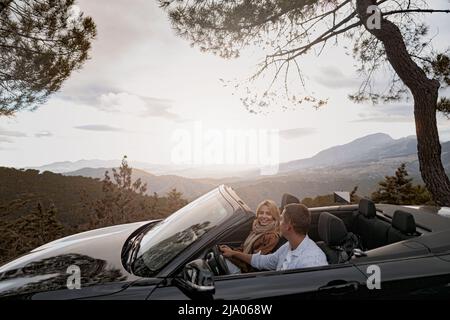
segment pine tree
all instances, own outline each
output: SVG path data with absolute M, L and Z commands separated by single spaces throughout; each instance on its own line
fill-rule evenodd
M 127 160 L 127 156 L 125 155 L 122 160 L 121 165 L 118 172 L 115 168 L 112 169 L 116 187 L 122 191 L 131 191 L 139 194 L 144 195 L 147 190 L 147 185 L 142 182 L 140 178 L 133 183 L 132 182 L 132 168 L 128 166 Z
M 38 202 L 37 206 L 37 210 L 30 215 L 28 219 L 30 223 L 31 227 L 27 236 L 37 238 L 39 243 L 42 244 L 49 242 L 62 236 L 64 228 L 63 227 L 56 217 L 57 215 L 57 210 L 53 203 L 47 211 L 41 202 Z M 32 227 L 33 223 L 36 227 Z
M 150 198 L 150 211 L 153 213 L 161 212 L 162 211 L 162 207 L 161 200 L 157 193 L 155 191 L 152 196 Z
M 54 240 L 60 238 L 66 234 L 66 231 L 57 218 L 57 209 L 52 203 L 47 211 L 41 201 L 38 201 L 34 210 L 27 214 L 16 219 L 1 223 L 0 226 L 0 262 L 8 261 L 37 247 Z
M 436 205 L 434 201 L 432 200 L 432 196 L 431 194 L 425 186 L 421 185 L 417 185 L 413 187 L 413 190 L 415 195 L 414 199 L 413 204 L 420 205 Z
M 406 169 L 406 164 L 402 163 L 400 167 L 396 171 L 394 176 L 385 176 L 385 180 L 379 182 L 379 188 L 377 191 L 373 192 L 371 196 L 372 200 L 378 203 L 385 203 L 401 205 L 402 204 L 432 204 L 431 195 L 424 186 L 418 185 L 414 186 L 412 183 L 413 178 L 410 178 Z
M 90 222 L 86 229 L 90 229 L 148 219 L 153 216 L 153 208 L 156 204 L 152 205 L 148 204 L 155 201 L 158 202 L 158 196 L 154 199 L 145 195 L 148 186 L 139 179 L 132 181 L 132 168 L 128 165 L 127 156 L 124 156 L 121 165 L 118 169 L 112 168 L 113 180 L 112 180 L 108 171 L 106 171 L 102 184 L 102 188 L 103 194 L 102 198 L 86 205 L 92 212 Z
M 174 212 L 187 204 L 187 201 L 182 197 L 182 193 L 177 191 L 175 187 L 167 194 L 168 208 L 169 212 Z
M 77 231 L 79 232 L 113 225 L 160 218 L 164 218 L 188 203 L 182 196 L 182 192 L 178 192 L 174 189 L 165 197 L 160 197 L 155 191 L 152 196 L 146 195 L 147 189 L 147 184 L 138 179 L 133 182 L 132 177 L 133 169 L 127 164 L 127 156 L 124 156 L 120 167 L 112 169 L 112 178 L 107 170 L 102 183 L 102 195 L 100 199 L 90 200 L 86 192 L 82 196 L 83 206 L 90 214 L 89 222 L 79 227 Z
M 0 5 L 0 116 L 11 116 L 23 109 L 34 110 L 47 101 L 50 95 L 58 91 L 73 72 L 80 69 L 89 57 L 92 42 L 96 35 L 96 27 L 92 17 L 87 17 L 81 12 L 77 14 L 72 10 L 75 0 L 1 0 Z

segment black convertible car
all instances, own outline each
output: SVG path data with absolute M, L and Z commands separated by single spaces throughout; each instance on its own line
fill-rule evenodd
M 164 220 L 140 222 L 95 230 L 74 235 L 48 243 L 13 261 L 0 267 L 0 298 L 7 299 L 209 299 L 375 298 L 450 298 L 450 221 L 447 208 L 438 209 L 375 204 L 368 200 L 361 200 L 359 205 L 346 205 L 311 209 L 312 223 L 309 237 L 320 244 L 330 262 L 329 266 L 282 271 L 262 271 L 233 275 L 229 274 L 223 257 L 218 249 L 218 244 L 239 245 L 248 235 L 255 215 L 230 187 L 220 186 L 189 204 Z M 346 260 L 339 259 L 349 232 L 359 236 L 361 243 Z

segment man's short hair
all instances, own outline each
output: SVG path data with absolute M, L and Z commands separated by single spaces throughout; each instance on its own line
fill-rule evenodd
M 305 235 L 308 233 L 311 222 L 311 216 L 309 210 L 306 206 L 302 204 L 295 203 L 286 205 L 283 212 L 283 216 L 286 222 L 290 223 L 293 227 L 296 233 Z

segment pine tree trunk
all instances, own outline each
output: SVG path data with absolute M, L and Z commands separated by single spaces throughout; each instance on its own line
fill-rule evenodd
M 433 196 L 435 202 L 440 205 L 445 206 L 450 206 L 450 181 L 444 170 L 441 159 L 441 148 L 437 126 L 436 113 L 438 96 L 439 82 L 433 79 L 428 79 L 424 71 L 413 61 L 406 48 L 403 37 L 398 27 L 393 23 L 385 19 L 381 19 L 381 29 L 368 29 L 366 22 L 369 15 L 367 11 L 368 6 L 374 5 L 377 1 L 369 0 L 356 0 L 356 5 L 359 17 L 367 30 L 383 43 L 388 60 L 397 74 L 404 83 L 411 91 L 414 101 L 414 113 L 417 139 L 418 143 L 417 148 L 421 174 L 426 186 Z

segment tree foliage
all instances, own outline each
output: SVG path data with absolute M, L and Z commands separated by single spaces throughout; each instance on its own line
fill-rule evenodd
M 177 191 L 174 187 L 168 194 L 167 192 L 167 201 L 168 209 L 170 212 L 174 212 L 180 208 L 184 207 L 187 203 L 188 203 L 186 199 L 183 198 L 182 193 Z
M 12 258 L 25 253 L 41 245 L 59 238 L 64 235 L 66 231 L 57 218 L 57 208 L 52 204 L 46 209 L 41 202 L 34 203 L 35 207 L 31 212 L 16 219 L 10 220 L 5 220 L 3 216 L 0 225 L 0 262 L 8 261 Z M 12 206 L 24 206 L 28 201 L 16 201 Z
M 358 90 L 348 96 L 355 101 L 388 102 L 403 99 L 407 93 L 406 88 L 389 64 L 383 43 L 365 28 L 357 13 L 355 1 L 345 0 L 337 1 L 309 0 L 267 0 L 259 1 L 243 0 L 221 1 L 217 0 L 203 1 L 192 0 L 178 1 L 168 1 L 160 0 L 160 6 L 167 10 L 172 24 L 177 34 L 205 52 L 211 52 L 224 58 L 235 58 L 240 56 L 242 50 L 251 46 L 258 46 L 266 52 L 251 80 L 270 72 L 274 78 L 262 93 L 250 93 L 250 97 L 243 98 L 244 105 L 253 111 L 261 111 L 276 103 L 280 96 L 271 88 L 278 79 L 285 88 L 286 98 L 294 104 L 311 102 L 320 107 L 326 103 L 326 99 L 308 94 L 302 68 L 300 56 L 310 53 L 320 55 L 326 46 L 333 45 L 343 42 L 342 46 L 355 58 L 357 70 L 363 80 Z M 448 51 L 440 52 L 435 51 L 428 36 L 430 30 L 423 21 L 423 14 L 450 10 L 437 10 L 429 9 L 425 1 L 411 1 L 407 0 L 395 1 L 371 1 L 378 5 L 384 18 L 388 17 L 399 26 L 414 60 L 425 70 L 430 77 L 439 80 L 442 86 L 448 86 L 450 65 Z M 385 87 L 377 87 L 375 83 L 377 72 L 388 70 L 391 77 Z M 291 94 L 288 85 L 290 72 L 298 73 L 303 92 L 296 86 Z
M 111 178 L 108 171 L 105 172 L 105 176 L 102 182 L 102 188 L 103 194 L 100 199 L 90 202 L 86 202 L 86 207 L 91 213 L 89 224 L 86 228 L 90 229 L 138 221 L 148 220 L 157 217 L 164 217 L 184 206 L 188 202 L 182 198 L 182 193 L 178 192 L 174 189 L 170 192 L 166 198 L 160 197 L 155 193 L 151 196 L 146 195 L 147 190 L 147 186 L 139 179 L 132 181 L 132 169 L 127 162 L 127 156 L 124 156 L 120 168 L 112 168 L 113 176 L 113 181 Z
M 158 196 L 155 192 L 152 197 L 145 194 L 145 185 L 131 179 L 132 170 L 124 160 L 121 168 L 114 170 L 117 178 L 100 180 L 77 176 L 66 176 L 49 172 L 40 173 L 36 170 L 21 170 L 0 167 L 0 264 L 14 258 L 50 241 L 72 234 L 115 224 L 165 218 L 186 203 L 179 192 L 173 191 L 170 201 L 168 197 Z
M 46 101 L 51 94 L 59 90 L 65 80 L 70 76 L 72 72 L 81 68 L 83 64 L 88 58 L 91 42 L 96 35 L 96 27 L 92 18 L 84 16 L 83 12 L 77 13 L 74 4 L 74 0 L 11 0 L 3 1 L 3 5 L 0 9 L 0 116 L 9 116 L 20 110 L 27 109 L 33 110 Z
M 144 196 L 148 185 L 142 183 L 139 179 L 132 183 L 132 169 L 127 162 L 127 156 L 123 157 L 121 165 L 118 169 L 112 168 L 113 177 L 112 181 L 108 171 L 106 171 L 102 184 L 103 195 L 101 199 L 97 199 L 94 203 L 90 204 L 93 214 L 90 220 L 90 228 L 97 228 L 101 226 L 120 224 L 132 221 L 140 212 L 144 211 L 145 204 L 145 200 L 137 195 Z
M 394 176 L 386 176 L 384 181 L 379 181 L 379 189 L 372 194 L 371 197 L 374 202 L 401 205 L 434 205 L 431 195 L 425 187 L 421 185 L 413 185 L 412 180 L 409 176 L 404 162 L 396 171 Z
M 336 205 L 340 205 L 334 201 L 334 195 L 332 194 L 328 194 L 326 195 L 319 195 L 313 198 L 309 197 L 307 197 L 301 200 L 301 203 L 308 207 L 308 208 L 319 207 Z

